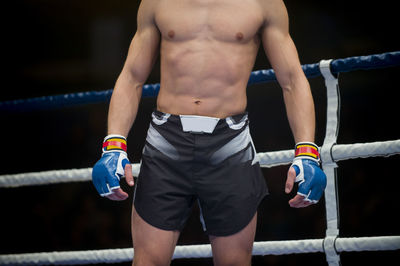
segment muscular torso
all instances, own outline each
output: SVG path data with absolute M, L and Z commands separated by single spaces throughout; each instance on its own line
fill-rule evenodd
M 161 45 L 160 49 L 161 65 L 161 86 L 157 101 L 157 108 L 161 111 L 174 114 L 190 114 L 220 117 L 224 117 L 243 112 L 246 107 L 246 87 L 260 43 L 260 37 L 258 33 L 263 23 L 263 17 L 259 10 L 258 0 L 160 0 L 155 8 L 155 23 L 161 34 Z

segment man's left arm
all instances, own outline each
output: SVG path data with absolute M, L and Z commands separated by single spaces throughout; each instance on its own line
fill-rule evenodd
M 317 202 L 322 195 L 326 185 L 326 179 L 325 175 L 319 167 L 319 160 L 318 147 L 314 144 L 315 126 L 315 112 L 313 99 L 308 81 L 301 67 L 296 47 L 289 33 L 289 28 L 288 15 L 285 7 L 282 1 L 278 0 L 268 1 L 270 5 L 267 12 L 261 34 L 264 49 L 270 63 L 275 72 L 276 77 L 282 89 L 287 115 L 292 133 L 296 144 L 296 156 L 292 165 L 289 169 L 285 188 L 285 192 L 289 194 L 293 187 L 295 181 L 300 181 L 298 192 L 296 196 L 289 201 L 290 207 L 305 207 Z

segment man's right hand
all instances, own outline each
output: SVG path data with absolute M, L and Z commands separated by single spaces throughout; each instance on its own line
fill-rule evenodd
M 130 187 L 134 185 L 132 171 L 132 167 L 127 157 L 126 148 L 126 141 L 124 137 L 115 135 L 112 135 L 105 138 L 103 146 L 103 153 L 101 159 L 94 165 L 92 173 L 92 180 L 95 187 L 100 195 L 108 198 L 111 200 L 125 200 L 129 195 L 120 188 L 120 178 L 124 176 L 126 177 L 126 181 Z

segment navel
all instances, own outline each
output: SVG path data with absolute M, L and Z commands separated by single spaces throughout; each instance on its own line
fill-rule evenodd
M 199 100 L 197 100 L 193 102 L 197 105 L 200 105 L 201 103 L 201 101 Z
M 241 41 L 244 37 L 244 36 L 242 32 L 238 32 L 236 35 L 236 39 L 239 41 Z
M 168 37 L 172 39 L 173 37 L 174 39 L 175 34 L 176 33 L 172 30 L 171 29 L 168 33 Z

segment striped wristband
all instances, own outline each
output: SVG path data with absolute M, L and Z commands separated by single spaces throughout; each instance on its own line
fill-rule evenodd
M 109 135 L 105 137 L 102 148 L 103 153 L 110 152 L 116 152 L 114 151 L 121 152 L 127 152 L 127 143 L 126 138 L 120 135 Z
M 296 144 L 295 149 L 295 158 L 299 158 L 310 159 L 315 160 L 319 162 L 320 160 L 320 156 L 317 145 L 311 142 L 300 142 Z

